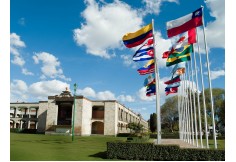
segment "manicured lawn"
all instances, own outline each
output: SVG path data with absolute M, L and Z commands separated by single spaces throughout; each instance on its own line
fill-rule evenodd
M 75 136 L 75 139 L 72 143 L 71 136 L 59 136 L 49 135 L 27 134 L 23 134 L 11 133 L 10 142 L 10 160 L 13 161 L 70 161 L 72 160 L 77 161 L 94 160 L 92 161 L 107 160 L 112 160 L 110 159 L 106 159 L 106 144 L 108 141 L 125 140 L 127 139 L 123 137 L 94 136 L 84 137 L 79 136 Z
M 106 150 L 107 148 L 106 143 L 109 141 L 126 141 L 126 137 L 97 136 L 89 136 L 87 137 L 75 136 L 73 143 L 70 136 L 42 135 L 38 134 L 28 134 L 10 133 L 10 160 L 13 161 L 104 161 L 108 160 L 110 161 L 113 159 L 106 159 Z M 225 140 L 217 140 L 219 149 L 225 149 Z M 214 148 L 214 144 L 213 140 L 209 140 L 210 148 Z

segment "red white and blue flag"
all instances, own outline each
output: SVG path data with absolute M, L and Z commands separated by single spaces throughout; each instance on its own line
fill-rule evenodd
M 168 81 L 164 82 L 164 84 L 169 84 L 167 85 L 171 84 L 182 81 L 180 80 L 180 76 L 177 76 Z
M 153 41 L 153 37 L 149 39 L 148 39 L 145 44 L 140 47 L 133 56 L 133 61 L 139 61 L 150 60 L 154 58 L 154 52 Z
M 202 8 L 200 8 L 195 11 L 189 14 L 174 20 L 170 21 L 169 20 L 166 24 L 167 28 L 167 32 L 168 38 L 172 37 L 187 31 L 193 28 L 195 28 L 199 26 L 203 25 L 202 14 Z
M 165 88 L 166 95 L 174 93 L 177 93 L 178 91 L 178 87 L 173 87 L 171 88 Z
M 137 70 L 141 76 L 142 75 L 149 74 L 154 72 L 155 70 L 154 59 L 153 59 L 149 61 L 148 61 L 146 65 L 142 67 Z
M 146 96 L 151 96 L 156 95 L 156 85 L 154 84 L 152 84 L 148 86 L 146 90 Z

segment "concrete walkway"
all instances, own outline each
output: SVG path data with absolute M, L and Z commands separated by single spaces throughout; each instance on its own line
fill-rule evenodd
M 164 145 L 178 145 L 182 148 L 197 148 L 197 147 L 193 145 L 179 139 L 161 139 L 161 144 Z M 154 143 L 157 144 L 157 140 L 155 138 Z

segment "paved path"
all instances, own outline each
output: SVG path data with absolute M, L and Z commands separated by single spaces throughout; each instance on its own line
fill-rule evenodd
M 166 145 L 174 145 L 172 144 L 177 145 L 178 145 L 182 148 L 197 148 L 197 147 L 193 145 L 183 141 L 179 139 L 161 139 L 161 144 Z M 157 141 L 156 143 L 157 140 L 155 138 L 154 142 L 156 145 Z

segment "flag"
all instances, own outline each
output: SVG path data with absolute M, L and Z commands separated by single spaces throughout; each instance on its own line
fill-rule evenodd
M 130 48 L 135 47 L 141 44 L 147 39 L 153 36 L 152 29 L 153 29 L 152 24 L 148 24 L 150 25 L 145 26 L 139 30 L 133 33 L 128 33 L 124 35 L 122 39 L 124 44 L 127 48 Z
M 145 75 L 146 74 L 153 73 L 155 70 L 154 59 L 150 60 L 149 60 L 145 66 L 141 68 L 138 69 L 137 71 L 138 71 L 140 75 Z
M 171 72 L 172 73 L 174 74 L 178 69 L 182 68 L 186 68 L 186 62 L 181 62 L 177 64 L 176 63 Z
M 174 52 L 170 55 L 169 56 L 166 62 L 166 65 L 167 67 L 181 62 L 188 61 L 190 60 L 190 54 L 193 50 L 193 45 L 191 44 L 189 45 L 185 45 L 185 46 L 174 50 Z
M 171 84 L 182 81 L 180 80 L 180 76 L 177 76 L 168 81 L 164 82 L 164 84 L 169 84 L 167 85 Z
M 175 73 L 178 75 L 181 75 L 185 73 L 185 68 L 180 68 L 178 69 L 177 69 Z
M 168 84 L 166 88 L 170 88 L 179 87 L 180 86 L 180 82 L 174 82 L 176 83 Z
M 174 93 L 177 93 L 178 91 L 178 87 L 167 88 L 167 86 L 165 89 L 166 95 Z
M 168 38 L 172 37 L 179 34 L 187 31 L 193 28 L 195 28 L 199 26 L 203 25 L 202 16 L 202 8 L 200 8 L 195 11 L 189 14 L 174 20 L 170 21 L 169 20 L 166 24 L 167 28 L 167 32 Z
M 139 48 L 133 56 L 133 61 L 138 61 L 149 60 L 154 58 L 154 51 L 153 42 L 153 38 L 149 38 L 146 43 Z
M 157 83 L 155 81 L 155 74 L 153 73 L 149 75 L 144 81 L 144 87 L 148 86 L 152 84 L 153 84 Z
M 146 96 L 151 96 L 156 95 L 156 85 L 154 84 L 152 84 L 148 86 L 146 90 Z
M 168 51 L 164 52 L 162 58 L 168 58 L 168 56 L 172 53 L 173 53 L 176 48 L 180 48 L 180 47 L 185 45 L 190 44 L 196 43 L 196 28 L 193 28 L 189 30 L 188 31 L 181 34 L 177 36 L 175 36 L 175 38 L 177 41 L 172 47 L 170 51 Z

